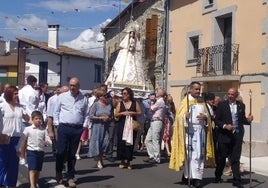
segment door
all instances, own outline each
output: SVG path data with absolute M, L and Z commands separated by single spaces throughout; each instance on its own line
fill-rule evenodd
M 232 73 L 232 67 L 231 63 L 232 49 L 232 17 L 226 17 L 228 18 L 224 18 L 224 34 L 223 32 L 224 38 L 224 48 L 225 46 L 223 57 L 223 65 L 222 63 L 223 73 L 224 75 L 228 75 Z
M 42 83 L 47 83 L 48 71 L 48 62 L 39 62 L 39 84 Z

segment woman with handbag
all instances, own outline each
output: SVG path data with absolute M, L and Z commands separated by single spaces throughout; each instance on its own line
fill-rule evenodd
M 131 88 L 126 87 L 121 90 L 122 97 L 122 101 L 116 106 L 115 115 L 115 117 L 119 119 L 118 122 L 117 143 L 117 158 L 121 161 L 119 167 L 120 168 L 127 168 L 131 170 L 133 168 L 132 167 L 130 163 L 132 161 L 133 157 L 133 153 L 135 140 L 137 135 L 137 130 L 133 130 L 133 126 L 131 122 L 136 121 L 137 116 L 141 115 L 141 109 L 139 104 L 134 99 L 134 94 Z
M 102 169 L 103 167 L 103 154 L 107 152 L 108 151 L 109 143 L 109 126 L 112 120 L 113 116 L 113 109 L 111 104 L 107 102 L 106 95 L 106 91 L 102 90 L 103 89 L 98 89 L 96 92 L 97 101 L 94 102 L 90 110 L 90 118 L 92 123 L 91 132 L 91 136 L 90 140 L 89 145 L 88 157 L 95 157 L 95 158 L 97 162 L 97 168 Z

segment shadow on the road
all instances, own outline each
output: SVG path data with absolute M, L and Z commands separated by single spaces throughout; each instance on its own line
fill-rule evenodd
M 115 162 L 113 163 L 108 163 L 104 164 L 104 167 L 118 167 L 120 163 Z
M 248 171 L 243 171 L 241 174 L 241 176 L 245 176 L 250 175 L 250 172 Z M 251 172 L 251 174 L 256 174 L 253 172 Z
M 170 159 L 168 158 L 161 158 L 161 163 L 169 163 Z
M 267 181 L 260 181 L 256 179 L 251 179 L 252 184 L 251 187 L 252 188 L 261 186 L 260 187 L 262 187 L 262 185 Z M 242 182 L 244 184 L 248 184 L 249 186 L 250 183 L 250 179 L 249 178 L 245 179 L 243 177 Z
M 142 151 L 136 151 L 135 153 L 134 151 L 134 156 L 148 156 L 148 154 L 146 152 Z
M 133 170 L 138 169 L 141 170 L 139 169 L 149 168 L 157 166 L 158 165 L 154 164 L 147 163 L 145 164 L 136 164 L 132 165 L 132 169 L 135 169 Z
M 103 181 L 109 179 L 114 178 L 114 176 L 86 176 L 78 178 L 77 177 L 76 183 L 77 185 L 82 184 L 84 184 L 92 182 L 96 182 Z M 40 188 L 50 187 L 54 187 L 58 185 L 56 182 L 57 181 L 51 182 L 50 182 L 47 180 L 54 179 L 54 177 L 44 177 L 39 179 L 39 184 Z M 18 188 L 29 188 L 29 183 L 25 183 L 20 185 L 19 184 Z M 68 186 L 67 181 L 65 178 L 63 184 L 64 186 Z M 89 173 L 89 171 L 85 172 L 83 173 Z
M 76 173 L 77 175 L 81 175 L 91 173 L 93 173 L 100 170 L 96 169 L 85 169 L 83 170 L 77 170 Z
M 109 179 L 114 178 L 114 176 L 101 176 L 97 175 L 99 176 L 88 176 L 82 177 L 77 179 L 76 183 L 79 185 L 80 184 L 86 183 L 93 182 L 103 181 Z

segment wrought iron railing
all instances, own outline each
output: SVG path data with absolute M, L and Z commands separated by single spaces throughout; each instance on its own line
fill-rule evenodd
M 206 76 L 227 75 L 237 75 L 238 73 L 238 60 L 239 48 L 239 44 L 225 44 L 221 45 L 218 45 L 199 49 L 198 58 L 197 68 L 196 71 L 197 73 L 201 73 L 201 76 Z

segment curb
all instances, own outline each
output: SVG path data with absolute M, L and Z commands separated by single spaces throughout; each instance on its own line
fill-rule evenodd
M 255 158 L 251 158 L 251 171 L 253 172 L 261 175 L 268 176 L 268 167 L 267 169 L 268 163 L 268 157 L 253 157 Z M 244 168 L 248 171 L 250 171 L 250 159 L 247 157 L 241 156 L 240 162 L 244 164 Z

